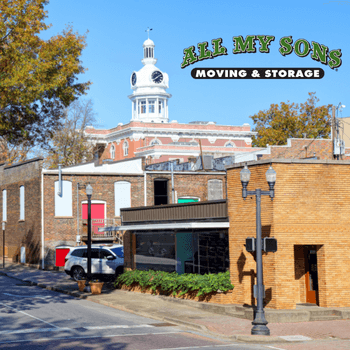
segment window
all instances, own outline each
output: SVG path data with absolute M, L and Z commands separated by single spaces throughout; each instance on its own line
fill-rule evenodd
M 3 214 L 2 221 L 7 221 L 7 191 L 5 188 L 2 192 L 3 206 Z
M 113 144 L 110 149 L 110 156 L 114 161 L 115 157 L 115 148 Z
M 155 101 L 153 100 L 149 100 L 149 113 L 155 113 Z
M 114 183 L 115 208 L 115 216 L 120 216 L 120 209 L 122 208 L 126 208 L 131 207 L 131 183 L 126 181 L 119 181 Z
M 216 200 L 223 199 L 223 185 L 222 180 L 214 179 L 208 181 L 208 200 Z
M 159 114 L 163 113 L 162 112 L 163 102 L 161 99 L 159 102 Z
M 114 257 L 112 253 L 109 251 L 105 249 L 101 249 L 103 250 L 100 250 L 100 259 L 105 259 L 106 261 L 108 257 Z
M 234 142 L 230 141 L 226 143 L 225 146 L 226 147 L 235 147 L 235 146 Z
M 55 216 L 58 217 L 62 216 L 65 217 L 71 217 L 73 216 L 72 211 L 72 182 L 68 181 L 63 181 L 62 179 L 62 186 L 60 195 L 59 193 L 59 181 L 55 181 L 55 187 L 54 191 L 55 191 L 54 195 L 55 201 Z
M 124 156 L 128 156 L 128 142 L 126 141 L 124 141 L 123 146 Z
M 88 250 L 84 249 L 78 249 L 74 250 L 71 254 L 71 256 L 78 257 L 83 257 L 84 253 L 85 250 L 85 252 Z
M 20 186 L 20 220 L 25 220 L 25 195 L 24 186 Z
M 124 247 L 115 247 L 117 248 L 112 248 L 111 251 L 119 257 L 124 258 Z
M 154 182 L 154 205 L 161 205 L 168 204 L 168 180 L 166 179 L 155 179 Z
M 145 100 L 141 100 L 140 102 L 139 100 L 139 113 L 144 114 L 146 113 L 146 102 Z
M 150 143 L 151 147 L 153 145 L 161 145 L 161 142 L 157 139 L 155 139 L 151 141 Z

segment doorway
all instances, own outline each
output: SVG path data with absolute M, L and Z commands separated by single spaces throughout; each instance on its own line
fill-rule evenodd
M 154 182 L 154 205 L 163 205 L 168 204 L 168 180 L 166 179 L 155 179 Z
M 318 279 L 317 256 L 317 246 L 304 246 L 305 270 L 305 279 L 306 301 L 308 303 L 317 304 L 319 303 L 318 296 Z

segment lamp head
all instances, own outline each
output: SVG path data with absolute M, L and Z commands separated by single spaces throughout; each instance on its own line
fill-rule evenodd
M 89 183 L 86 187 L 86 195 L 91 196 L 93 192 L 93 189 L 91 185 Z
M 267 170 L 266 175 L 266 179 L 268 183 L 273 183 L 273 185 L 276 181 L 276 172 L 272 167 L 272 165 L 269 166 L 271 167 Z
M 241 170 L 240 175 L 240 179 L 242 183 L 244 183 L 248 184 L 248 181 L 249 183 L 251 173 L 247 166 L 247 164 L 245 164 L 244 168 Z

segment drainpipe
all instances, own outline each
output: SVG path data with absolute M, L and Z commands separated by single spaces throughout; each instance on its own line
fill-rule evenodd
M 80 240 L 79 229 L 79 183 L 77 183 L 77 236 L 76 243 L 78 243 L 78 237 Z
M 61 164 L 58 165 L 59 173 L 59 186 L 58 195 L 61 196 L 62 196 L 62 181 L 61 174 L 62 176 Z
M 44 180 L 43 169 L 41 169 L 41 254 L 42 266 L 42 270 L 44 270 L 45 264 L 45 258 L 44 239 L 44 182 L 43 184 Z
M 171 164 L 171 177 L 172 193 L 172 201 L 173 205 L 175 203 L 174 190 L 174 180 L 173 165 L 173 161 Z
M 145 170 L 144 173 L 144 206 L 147 206 L 147 183 L 146 178 L 147 174 Z

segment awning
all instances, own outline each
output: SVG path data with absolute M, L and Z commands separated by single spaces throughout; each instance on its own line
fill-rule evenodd
M 128 231 L 161 230 L 184 229 L 210 229 L 229 228 L 229 222 L 190 222 L 188 223 L 178 223 L 156 224 L 151 224 L 129 225 L 113 226 L 107 227 L 103 227 L 98 229 L 99 232 L 122 231 Z

